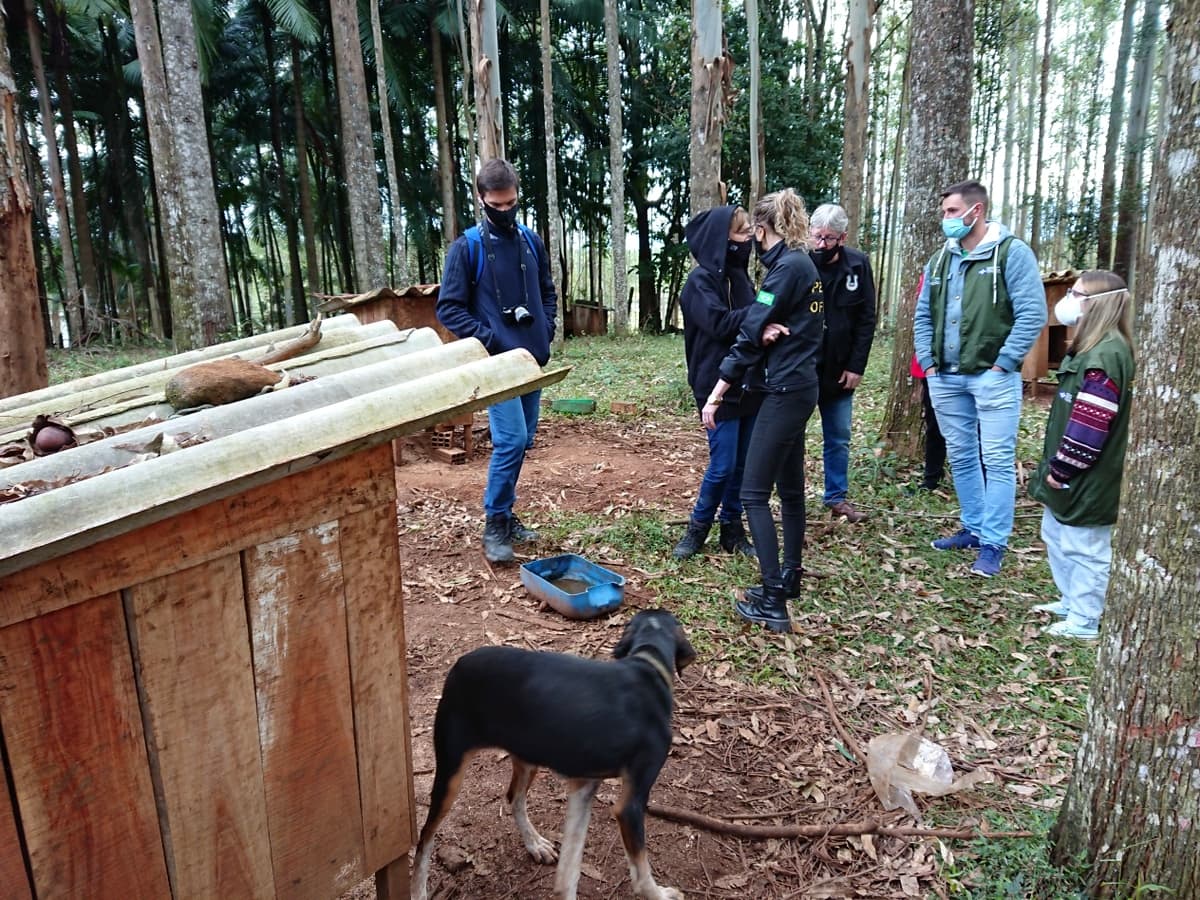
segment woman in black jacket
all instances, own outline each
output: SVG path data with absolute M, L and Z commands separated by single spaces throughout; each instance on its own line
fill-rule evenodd
M 690 220 L 685 231 L 690 252 L 698 264 L 689 274 L 679 299 L 683 317 L 688 380 L 694 394 L 698 410 L 702 410 L 710 387 L 718 379 L 720 362 L 726 357 L 754 300 L 755 290 L 747 270 L 752 243 L 749 215 L 743 208 L 729 205 L 704 210 Z M 726 395 L 708 435 L 710 457 L 686 531 L 672 553 L 676 559 L 687 559 L 700 551 L 719 512 L 720 545 L 725 551 L 754 556 L 754 547 L 748 542 L 742 521 L 741 484 L 747 450 L 761 394 L 733 389 Z
M 720 365 L 720 375 L 701 413 L 707 428 L 715 427 L 717 413 L 727 392 L 753 370 L 765 393 L 748 450 L 741 497 L 759 561 L 762 586 L 746 590 L 744 599 L 735 603 L 738 616 L 778 632 L 792 631 L 786 603 L 788 593 L 796 594 L 805 529 L 804 466 L 805 428 L 818 400 L 818 364 L 821 356 L 824 313 L 822 287 L 807 251 L 809 220 L 802 199 L 789 188 L 763 197 L 754 208 L 753 223 L 756 246 L 767 273 L 732 350 Z M 780 496 L 784 557 L 790 568 L 783 573 L 779 559 L 779 545 L 769 501 L 773 488 Z

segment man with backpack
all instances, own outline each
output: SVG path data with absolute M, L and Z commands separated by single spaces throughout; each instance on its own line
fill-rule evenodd
M 549 360 L 557 310 L 557 294 L 549 270 L 548 254 L 539 236 L 518 222 L 518 174 L 509 162 L 498 158 L 485 161 L 475 179 L 485 218 L 453 242 L 447 254 L 436 310 L 439 321 L 458 338 L 476 337 L 492 355 L 519 348 L 528 350 L 540 366 Z M 532 446 L 538 421 L 540 390 L 494 404 L 488 410 L 493 449 L 484 496 L 486 522 L 483 537 L 484 556 L 491 562 L 510 562 L 514 559 L 513 544 L 536 540 L 537 534 L 524 526 L 513 513 L 517 484 L 526 452 Z

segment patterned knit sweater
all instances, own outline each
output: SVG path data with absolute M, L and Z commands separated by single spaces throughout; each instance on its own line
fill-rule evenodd
M 1110 427 L 1118 412 L 1121 387 L 1101 369 L 1090 369 L 1085 372 L 1084 381 L 1076 395 L 1063 438 L 1053 458 L 1049 459 L 1049 467 L 1055 479 L 1062 484 L 1069 484 L 1072 478 L 1092 467 L 1098 458 L 1108 438 Z

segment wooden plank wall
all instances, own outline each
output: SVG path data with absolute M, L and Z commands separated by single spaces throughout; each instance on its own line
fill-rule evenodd
M 392 455 L 386 445 L 281 480 L 0 580 L 0 723 L 17 797 L 0 814 L 0 897 L 87 896 L 91 898 L 230 897 L 335 898 L 378 869 L 402 874 L 415 835 Z M 13 824 L 26 841 L 33 894 Z

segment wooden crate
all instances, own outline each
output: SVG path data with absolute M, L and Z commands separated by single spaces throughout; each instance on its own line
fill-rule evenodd
M 7 898 L 335 898 L 373 873 L 380 873 L 381 895 L 407 896 L 407 857 L 415 830 L 406 687 L 404 632 L 391 451 L 386 443 L 263 484 L 0 577 L 0 720 L 10 785 L 0 801 L 0 896 Z

